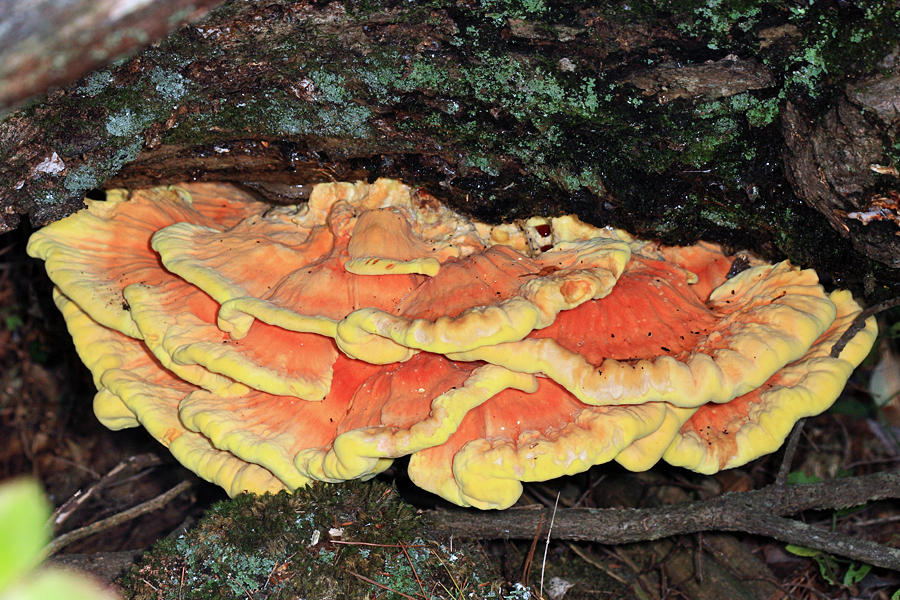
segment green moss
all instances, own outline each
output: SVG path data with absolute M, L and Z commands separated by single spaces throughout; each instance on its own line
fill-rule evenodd
M 720 227 L 731 229 L 740 229 L 740 221 L 735 219 L 735 215 L 733 212 L 713 206 L 701 209 L 700 217 Z
M 353 482 L 340 485 L 317 484 L 291 495 L 242 496 L 215 505 L 194 529 L 177 539 L 160 542 L 122 582 L 130 597 L 141 599 L 272 599 L 303 598 L 311 600 L 371 597 L 400 600 L 402 594 L 419 598 L 425 589 L 429 599 L 504 598 L 504 590 L 475 547 L 455 543 L 452 552 L 439 542 L 427 541 L 414 508 L 402 502 L 394 490 L 379 482 Z
M 895 165 L 900 165 L 900 139 L 891 143 L 884 143 L 884 154 L 890 164 Z
M 63 184 L 68 196 L 81 194 L 100 185 L 137 157 L 143 146 L 143 139 L 147 128 L 168 118 L 175 103 L 189 101 L 194 90 L 191 82 L 177 71 L 156 66 L 147 70 L 136 82 L 124 85 L 117 82 L 111 71 L 100 71 L 87 76 L 75 90 L 77 94 L 64 96 L 59 102 L 70 105 L 51 112 L 56 117 L 73 114 L 80 118 L 43 122 L 41 127 L 61 141 L 56 146 L 61 156 L 70 157 L 84 153 L 87 140 L 103 140 L 101 151 L 93 153 L 91 164 L 80 164 L 69 172 Z M 50 204 L 62 194 L 47 194 L 38 201 Z
M 343 76 L 326 70 L 313 70 L 308 73 L 307 76 L 314 86 L 313 93 L 318 101 L 336 104 L 345 103 L 350 97 L 350 92 L 345 88 L 346 82 Z
M 732 33 L 735 28 L 744 32 L 752 30 L 758 24 L 762 11 L 760 2 L 752 0 L 707 0 L 699 2 L 687 2 L 685 8 L 692 15 L 694 20 L 687 18 L 678 23 L 678 28 L 687 35 L 696 36 L 705 38 L 707 47 L 714 50 L 732 46 Z
M 463 165 L 476 168 L 485 173 L 494 176 L 499 175 L 499 172 L 490 158 L 482 155 L 468 154 L 463 159 Z
M 805 34 L 801 47 L 788 58 L 786 85 L 805 90 L 815 97 L 823 84 L 841 82 L 846 74 L 871 72 L 888 51 L 888 47 L 900 28 L 900 8 L 895 4 L 871 0 L 865 0 L 841 8 L 822 3 L 816 3 L 809 6 L 792 7 L 792 18 Z
M 657 24 L 668 19 L 685 37 L 684 43 L 697 42 L 709 49 L 721 53 L 733 52 L 745 58 L 754 57 L 766 63 L 782 76 L 781 99 L 800 93 L 816 97 L 827 87 L 840 83 L 846 75 L 872 71 L 885 55 L 900 26 L 900 10 L 895 3 L 870 0 L 848 3 L 736 0 L 643 0 L 609 11 L 609 15 L 631 23 L 638 21 Z M 755 34 L 760 27 L 784 22 L 798 27 L 800 37 L 787 49 L 777 46 L 763 48 Z
M 769 98 L 764 100 L 758 101 L 748 108 L 745 113 L 749 124 L 753 127 L 764 127 L 773 123 L 780 114 L 780 102 L 778 98 Z
M 530 17 L 541 16 L 547 12 L 548 8 L 544 0 L 480 0 L 475 8 L 481 11 L 488 17 L 493 19 L 500 25 L 505 25 L 508 18 L 525 19 Z
M 281 91 L 272 91 L 255 97 L 237 101 L 230 99 L 220 99 L 217 111 L 213 114 L 203 112 L 189 115 L 174 129 L 167 131 L 164 138 L 165 143 L 197 142 L 198 133 L 214 126 L 223 132 L 223 138 L 252 134 L 280 138 L 296 136 L 315 136 L 365 140 L 374 134 L 370 125 L 371 111 L 366 107 L 351 103 L 340 105 L 318 105 L 303 101 Z

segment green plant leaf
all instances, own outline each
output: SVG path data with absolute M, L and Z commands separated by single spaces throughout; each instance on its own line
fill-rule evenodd
M 12 581 L 40 563 L 42 556 L 42 550 L 48 541 L 49 533 L 46 529 L 46 523 L 51 513 L 51 509 L 37 482 L 29 479 L 19 479 L 0 485 L 0 540 L 4 541 L 0 545 L 0 590 Z
M 798 556 L 812 558 L 817 564 L 823 578 L 829 583 L 833 585 L 839 585 L 835 576 L 839 568 L 839 562 L 835 557 L 827 553 L 802 546 L 792 545 L 790 544 L 785 546 L 786 550 Z
M 814 557 L 822 553 L 817 550 L 811 549 L 806 547 L 789 544 L 784 547 L 787 551 L 798 556 L 805 557 Z
M 24 321 L 17 315 L 13 314 L 5 317 L 4 321 L 6 329 L 13 331 L 25 324 Z
M 46 569 L 40 571 L 33 576 L 17 584 L 10 589 L 0 592 L 0 600 L 116 600 L 117 596 L 86 577 L 73 571 L 68 571 L 61 569 Z
M 849 586 L 854 585 L 864 579 L 871 569 L 871 566 L 866 564 L 860 565 L 851 564 L 844 576 L 843 580 L 844 586 Z
M 886 335 L 891 338 L 900 338 L 900 320 L 890 326 Z M 900 599 L 897 595 L 900 591 L 900 590 L 893 595 L 891 600 Z
M 815 475 L 808 475 L 802 471 L 795 471 L 788 474 L 787 479 L 787 483 L 792 485 L 818 483 L 822 481 L 822 479 Z
M 820 553 L 813 557 L 819 567 L 821 576 L 829 583 L 832 585 L 838 585 L 837 575 L 839 571 L 839 565 L 837 559 L 832 555 L 825 553 Z

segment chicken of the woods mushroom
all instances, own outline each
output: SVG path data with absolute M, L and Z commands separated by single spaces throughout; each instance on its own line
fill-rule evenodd
M 485 509 L 510 507 L 521 494 L 522 482 L 546 480 L 614 460 L 630 470 L 646 470 L 661 460 L 705 473 L 738 466 L 777 449 L 798 419 L 827 410 L 874 342 L 876 330 L 871 318 L 835 358 L 829 351 L 861 311 L 848 291 L 825 292 L 813 271 L 749 259 L 749 268 L 730 274 L 735 259 L 711 243 L 675 248 L 641 241 L 620 230 L 592 227 L 571 216 L 491 226 L 467 218 L 395 180 L 367 183 L 331 183 L 314 186 L 307 204 L 272 208 L 232 185 L 197 183 L 109 193 L 105 201 L 85 200 L 88 207 L 33 234 L 28 253 L 43 259 L 79 355 L 91 371 L 98 389 L 93 406 L 100 421 L 113 430 L 142 425 L 187 467 L 233 494 L 298 488 L 313 480 L 336 481 L 372 477 L 406 454 L 412 482 L 453 502 Z

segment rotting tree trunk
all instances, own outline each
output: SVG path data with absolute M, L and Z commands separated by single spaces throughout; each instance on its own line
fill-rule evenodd
M 272 201 L 296 201 L 303 193 L 293 185 L 325 180 L 395 176 L 425 187 L 459 209 L 489 221 L 572 212 L 593 223 L 608 223 L 672 243 L 703 237 L 793 260 L 860 288 L 864 282 L 881 295 L 896 293 L 900 252 L 895 163 L 900 82 L 893 45 L 900 25 L 896 2 L 818 3 L 810 8 L 775 1 L 748 8 L 724 1 L 718 13 L 699 0 L 674 11 L 656 1 L 590 6 L 578 3 L 432 2 L 427 5 L 389 2 L 275 2 L 230 2 L 123 64 L 97 72 L 0 122 L 0 231 L 14 227 L 22 214 L 40 225 L 78 209 L 85 192 L 97 188 L 165 183 L 188 179 L 224 179 L 247 183 Z

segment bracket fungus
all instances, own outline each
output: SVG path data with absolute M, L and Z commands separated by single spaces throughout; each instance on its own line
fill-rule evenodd
M 519 498 L 522 483 L 572 474 L 614 459 L 630 470 L 646 470 L 661 460 L 705 473 L 738 466 L 778 448 L 797 419 L 827 410 L 874 342 L 876 330 L 871 318 L 835 358 L 829 350 L 861 311 L 847 291 L 825 292 L 813 271 L 745 258 L 746 269 L 732 273 L 736 258 L 709 243 L 674 248 L 637 240 L 621 230 L 592 227 L 571 216 L 491 226 L 468 219 L 398 182 L 384 179 L 372 183 L 317 184 L 305 205 L 271 208 L 231 185 L 198 183 L 109 193 L 106 201 L 86 200 L 87 208 L 33 234 L 28 253 L 44 260 L 77 351 L 95 378 L 95 414 L 110 429 L 142 425 L 186 466 L 233 494 L 302 487 L 312 480 L 337 481 L 372 477 L 406 454 L 413 482 L 455 503 L 487 509 L 508 507 Z

